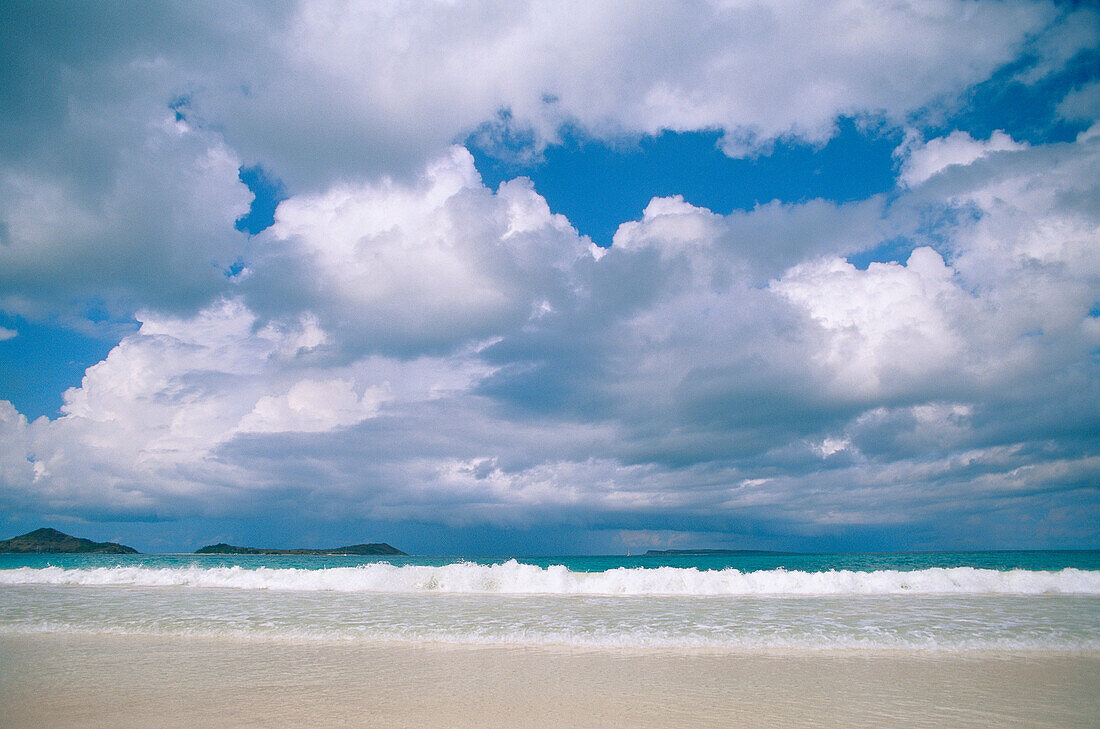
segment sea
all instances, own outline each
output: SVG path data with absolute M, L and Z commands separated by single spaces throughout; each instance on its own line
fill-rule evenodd
M 1084 652 L 1100 652 L 1100 551 L 993 551 L 862 554 L 755 553 L 493 558 L 240 555 L 0 555 L 0 634 L 58 634 L 164 636 L 273 640 L 465 645 L 558 646 L 572 649 L 688 651 L 788 650 Z

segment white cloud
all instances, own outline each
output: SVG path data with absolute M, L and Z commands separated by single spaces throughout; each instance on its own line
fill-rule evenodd
M 613 239 L 613 248 L 626 249 L 659 241 L 659 250 L 663 253 L 676 253 L 681 246 L 697 243 L 712 242 L 720 233 L 721 217 L 704 208 L 691 205 L 680 195 L 669 197 L 657 197 L 652 199 L 645 208 L 641 220 L 624 222 L 618 228 Z
M 1019 150 L 1027 147 L 1026 143 L 1018 143 L 1002 131 L 998 130 L 992 133 L 988 141 L 975 140 L 967 132 L 955 131 L 945 137 L 930 140 L 922 144 L 909 140 L 898 150 L 897 155 L 904 159 L 899 180 L 901 184 L 911 187 L 918 185 L 952 165 L 968 165 L 995 152 Z
M 494 194 L 483 186 L 467 149 L 456 147 L 431 164 L 415 184 L 406 185 L 388 179 L 377 184 L 341 185 L 321 194 L 291 198 L 278 207 L 275 225 L 261 237 L 252 277 L 241 286 L 254 300 L 278 306 L 310 306 L 346 339 L 391 351 L 443 350 L 471 339 L 490 338 L 524 322 L 538 303 L 556 298 L 567 271 L 579 257 L 589 256 L 592 246 L 560 215 L 554 215 L 525 178 L 506 182 Z M 291 264 L 301 273 L 289 286 L 279 280 Z
M 251 195 L 238 178 L 239 159 L 217 136 L 169 121 L 168 109 L 85 109 L 75 101 L 73 113 L 91 116 L 88 124 L 109 125 L 117 114 L 136 113 L 144 118 L 122 122 L 127 134 L 99 148 L 66 139 L 67 152 L 76 158 L 91 157 L 104 168 L 83 171 L 84 176 L 46 164 L 4 164 L 0 159 L 0 216 L 4 239 L 0 249 L 0 307 L 36 318 L 55 313 L 67 313 L 74 300 L 98 299 L 113 315 L 126 316 L 139 305 L 192 310 L 224 292 L 228 284 L 224 271 L 244 250 L 246 236 L 233 229 L 235 219 L 247 212 Z M 88 189 L 87 178 L 102 178 L 94 189 Z
M 827 458 L 838 453 L 851 448 L 851 442 L 845 438 L 840 438 L 826 437 L 819 443 L 813 445 L 814 450 L 823 458 Z
M 1100 34 L 1100 14 L 1095 7 L 1080 4 L 1075 7 L 1071 5 L 1064 9 L 1058 21 L 1043 28 L 1031 44 L 1031 50 L 1037 59 L 1036 63 L 1015 73 L 1015 80 L 1025 84 L 1030 84 L 1039 81 L 1063 68 L 1066 63 L 1082 52 L 1094 51 Z
M 0 401 L 0 429 L 6 433 L 0 452 L 0 476 L 12 499 L 36 499 L 57 508 L 90 508 L 110 514 L 175 514 L 238 506 L 246 494 L 271 486 L 257 463 L 223 456 L 225 448 L 238 440 L 301 434 L 331 435 L 377 417 L 391 401 L 408 408 L 470 389 L 471 384 L 491 370 L 466 354 L 404 361 L 368 356 L 343 364 L 316 358 L 311 344 L 327 339 L 310 317 L 262 324 L 240 300 L 224 300 L 187 318 L 143 313 L 140 330 L 119 342 L 106 359 L 88 369 L 80 386 L 65 392 L 61 417 L 29 422 L 5 401 Z
M 379 407 L 386 397 L 386 387 L 368 387 L 360 394 L 351 380 L 335 379 L 321 381 L 310 379 L 303 379 L 293 384 L 285 394 L 279 396 L 265 395 L 258 400 L 253 408 L 240 422 L 237 428 L 238 432 L 274 433 L 285 432 L 325 432 L 358 423 L 377 414 Z
M 0 399 L 0 440 L 4 445 L 0 447 L 0 484 L 9 485 L 14 491 L 16 486 L 30 483 L 33 478 L 33 462 L 26 457 L 30 449 L 27 419 L 12 406 L 10 402 Z
M 976 291 L 992 312 L 973 331 L 985 351 L 990 362 L 1000 362 L 995 383 L 1019 383 L 1030 377 L 1060 378 L 1087 365 L 1089 349 L 1096 346 L 1088 313 L 1095 306 L 1100 278 L 1100 216 L 1093 201 L 1100 195 L 1096 172 L 1100 159 L 1100 138 L 1083 138 L 1073 144 L 1055 144 L 1003 154 L 985 170 L 954 169 L 928 190 L 941 206 L 945 199 L 958 210 L 969 211 L 943 229 L 952 263 L 966 289 Z
M 43 315 L 104 298 L 142 323 L 67 393 L 61 417 L 31 421 L 0 401 L 0 478 L 4 507 L 111 516 L 248 513 L 268 494 L 301 496 L 315 515 L 508 524 L 617 519 L 643 529 L 672 520 L 793 525 L 806 533 L 840 524 L 901 524 L 950 511 L 980 513 L 981 500 L 1010 492 L 1023 512 L 1094 477 L 1099 325 L 1092 312 L 1100 289 L 1097 161 L 1100 136 L 1085 133 L 1074 143 L 1025 145 L 998 131 L 983 141 L 960 131 L 902 147 L 901 190 L 848 204 L 812 200 L 720 215 L 673 195 L 652 199 L 639 220 L 622 223 L 609 250 L 595 249 L 523 178 L 487 190 L 458 140 L 493 120 L 544 144 L 567 122 L 603 139 L 679 128 L 721 130 L 728 153 L 758 153 L 780 136 L 825 141 L 840 114 L 906 120 L 944 104 L 1018 55 L 1036 32 L 1046 74 L 1082 47 L 1090 26 L 1059 44 L 1059 11 L 1047 3 L 947 1 L 905 4 L 830 3 L 426 4 L 403 6 L 318 2 L 271 10 L 249 6 L 166 7 L 186 32 L 161 34 L 154 10 L 104 10 L 86 23 L 91 43 L 5 36 L 27 67 L 0 105 L 0 307 Z M 291 184 L 271 229 L 251 239 L 232 229 L 250 199 L 236 168 L 259 161 Z M 856 267 L 852 256 L 889 244 L 908 249 L 906 260 Z M 1060 113 L 1080 119 L 1094 90 L 1087 86 L 1066 97 Z M 249 274 L 227 279 L 223 270 L 242 256 Z M 66 49 L 63 58 L 43 57 L 36 45 Z M 31 87 L 42 89 L 38 111 L 28 105 Z M 183 121 L 166 108 L 176 98 Z
M 1094 122 L 1100 118 L 1100 81 L 1094 81 L 1073 90 L 1058 104 L 1057 111 L 1062 117 L 1071 120 L 1082 120 Z
M 573 123 L 600 137 L 678 130 L 723 129 L 726 150 L 736 154 L 759 150 L 780 136 L 793 135 L 820 142 L 832 135 L 837 114 L 883 114 L 895 120 L 933 101 L 954 96 L 1015 56 L 1028 38 L 1056 17 L 1050 5 L 1031 2 L 871 4 L 856 1 L 775 5 L 752 2 L 537 3 L 490 0 L 464 4 L 436 3 L 401 6 L 333 0 L 298 4 L 290 13 L 257 33 L 268 53 L 251 57 L 229 78 L 217 78 L 192 96 L 195 112 L 222 125 L 230 142 L 249 157 L 269 160 L 293 182 L 316 181 L 319 168 L 342 174 L 352 170 L 415 171 L 426 159 L 507 109 L 512 127 L 532 131 L 538 141 L 554 140 L 562 123 Z M 240 77 L 248 78 L 248 94 L 240 94 Z
M 124 320 L 139 307 L 190 313 L 229 293 L 223 270 L 252 251 L 232 222 L 247 209 L 250 194 L 236 178 L 236 166 L 261 163 L 300 196 L 287 206 L 288 225 L 309 206 L 335 205 L 340 194 L 380 196 L 385 185 L 405 184 L 482 124 L 505 123 L 520 136 L 529 131 L 536 146 L 555 140 L 563 123 L 604 139 L 672 130 L 723 130 L 723 147 L 736 154 L 760 152 L 778 138 L 796 137 L 819 143 L 833 135 L 837 115 L 881 115 L 898 124 L 918 109 L 947 102 L 1019 54 L 1033 35 L 1042 32 L 1038 55 L 1057 68 L 1088 35 L 1087 13 L 1059 13 L 1049 4 L 1015 0 L 1001 3 L 939 2 L 869 5 L 858 0 L 771 5 L 752 2 L 538 3 L 489 1 L 403 5 L 314 0 L 290 4 L 192 3 L 132 9 L 90 5 L 47 23 L 28 7 L 0 32 L 19 72 L 0 94 L 0 285 L 0 306 L 37 317 L 73 312 L 74 302 L 94 298 Z M 483 286 L 484 278 L 440 258 L 424 273 L 452 275 L 455 288 L 439 307 L 455 304 L 471 317 L 457 326 L 484 327 L 519 310 L 510 292 Z M 420 284 L 408 271 L 387 281 L 389 291 L 408 293 Z M 1074 43 L 1060 43 L 1051 23 L 1072 25 Z M 384 315 L 409 324 L 413 318 L 391 310 Z
M 18 335 L 18 330 L 9 329 L 4 327 L 0 327 L 0 341 L 10 340 Z
M 278 353 L 285 339 L 297 336 L 292 325 L 281 331 L 273 327 L 258 328 L 255 316 L 238 301 L 224 301 L 189 318 L 176 318 L 145 314 L 139 332 L 124 339 L 102 362 L 88 369 L 79 388 L 67 390 L 61 416 L 46 427 L 60 438 L 70 438 L 101 451 L 99 457 L 116 462 L 116 468 L 127 461 L 159 467 L 161 461 L 178 463 L 205 456 L 219 443 L 231 436 L 238 421 L 271 386 L 272 368 L 280 362 Z
M 953 273 L 939 254 L 929 248 L 918 248 L 912 253 L 906 265 L 873 263 L 864 272 L 837 258 L 798 265 L 771 288 L 798 305 L 824 330 L 825 340 L 815 355 L 816 362 L 834 373 L 836 386 L 843 392 L 873 395 L 911 387 L 914 379 L 947 375 L 961 366 L 968 346 L 957 330 L 957 321 L 978 310 L 953 280 Z
M 1053 489 L 1092 467 L 1073 455 L 1070 432 L 1086 429 L 1095 391 L 1088 352 L 1099 344 L 1089 311 L 1096 288 L 1097 218 L 1089 199 L 1096 141 L 1084 139 L 1074 144 L 1009 150 L 980 165 L 951 165 L 893 202 L 771 204 L 723 217 L 671 197 L 653 200 L 640 220 L 624 224 L 602 258 L 588 256 L 589 245 L 522 180 L 487 191 L 459 149 L 438 160 L 417 182 L 342 187 L 285 204 L 275 230 L 255 240 L 264 251 L 239 295 L 189 315 L 141 314 L 142 325 L 68 393 L 61 418 L 30 423 L 7 407 L 2 465 L 9 503 L 46 503 L 55 510 L 179 514 L 248 509 L 260 493 L 314 491 L 321 511 L 382 519 L 438 519 L 444 504 L 448 523 L 532 524 L 553 514 L 583 521 L 597 515 L 712 514 L 717 523 L 733 514 L 785 520 L 806 530 L 943 513 L 945 500 L 1018 488 L 1013 470 L 1041 465 L 1029 438 L 1066 440 L 1064 466 L 1041 476 Z M 941 251 L 921 245 L 902 263 L 873 263 L 861 271 L 842 257 L 899 234 L 920 239 L 921 209 L 946 204 L 977 213 L 944 219 L 934 230 Z M 288 261 L 317 285 L 314 295 L 280 313 L 256 313 L 257 289 Z M 446 342 L 445 354 L 418 356 L 340 349 L 348 336 Z M 895 488 L 895 478 L 925 485 L 923 496 Z M 482 301 L 506 301 L 502 314 Z M 487 298 L 451 290 L 458 284 Z
M 891 4 L 845 0 L 774 5 L 750 0 L 703 2 L 500 2 L 394 4 L 314 0 L 277 6 L 237 3 L 163 5 L 132 11 L 96 5 L 59 23 L 45 24 L 28 11 L 4 41 L 19 54 L 24 72 L 5 100 L 20 124 L 39 110 L 49 124 L 67 124 L 66 100 L 96 100 L 106 110 L 139 91 L 153 91 L 161 105 L 180 97 L 189 118 L 218 130 L 246 162 L 263 161 L 299 189 L 318 189 L 335 179 L 412 172 L 504 109 L 518 128 L 530 128 L 542 140 L 554 139 L 562 122 L 574 123 L 601 137 L 674 130 L 723 129 L 727 150 L 758 150 L 779 136 L 794 135 L 818 142 L 831 136 L 837 114 L 883 114 L 896 121 L 933 102 L 949 100 L 1019 54 L 1031 37 L 1046 31 L 1036 53 L 1055 68 L 1091 36 L 1083 13 L 1069 14 L 1061 35 L 1047 26 L 1061 16 L 1051 4 L 1039 2 L 968 3 L 960 0 Z

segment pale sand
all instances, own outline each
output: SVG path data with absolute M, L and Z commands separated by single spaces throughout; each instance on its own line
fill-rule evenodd
M 909 654 L 882 652 L 701 653 L 580 651 L 550 648 L 464 647 L 65 635 L 0 636 L 0 727 L 21 729 L 199 727 L 481 727 L 762 727 L 1083 727 L 1100 727 L 1100 654 Z

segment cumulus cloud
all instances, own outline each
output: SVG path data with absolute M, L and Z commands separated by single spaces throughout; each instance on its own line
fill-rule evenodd
M 9 4 L 2 27 L 5 67 L 16 69 L 0 95 L 0 305 L 36 317 L 73 310 L 76 302 L 95 298 L 123 319 L 142 306 L 192 312 L 226 294 L 225 270 L 252 252 L 232 223 L 248 210 L 249 194 L 235 174 L 238 166 L 261 164 L 300 197 L 285 210 L 288 227 L 305 206 L 324 206 L 349 189 L 381 189 L 387 179 L 410 182 L 454 143 L 487 125 L 504 124 L 539 146 L 556 141 L 563 125 L 605 139 L 660 132 L 721 129 L 726 152 L 742 155 L 766 150 L 777 137 L 822 142 L 832 136 L 837 115 L 882 116 L 898 124 L 917 109 L 948 102 L 1021 52 L 1033 36 L 1045 40 L 1031 51 L 1057 68 L 1088 33 L 1083 14 L 1060 12 L 1048 4 L 943 2 L 869 6 L 863 2 L 799 3 L 778 7 L 751 2 L 541 3 L 386 4 L 315 0 L 287 4 L 195 3 L 130 8 L 113 3 L 84 3 L 60 15 L 36 3 Z M 467 309 L 478 297 L 483 319 L 505 315 L 511 301 L 489 302 L 474 279 L 465 286 Z M 1069 25 L 1064 44 L 1052 28 Z
M 657 198 L 599 255 L 521 179 L 492 192 L 483 186 L 460 148 L 430 165 L 417 183 L 342 188 L 281 207 L 276 227 L 258 241 L 278 253 L 260 257 L 238 292 L 192 315 L 140 314 L 141 326 L 66 394 L 62 417 L 29 423 L 7 405 L 3 465 L 9 503 L 42 502 L 59 511 L 95 508 L 110 514 L 244 513 L 260 494 L 300 494 L 319 519 L 350 513 L 373 519 L 443 519 L 450 524 L 532 524 L 546 519 L 636 527 L 725 529 L 745 518 L 811 535 L 834 526 L 929 520 L 1012 492 L 1023 510 L 1043 493 L 1062 503 L 1096 470 L 1087 435 L 1097 424 L 1096 324 L 1098 217 L 1091 202 L 1096 139 L 1071 144 L 1022 148 L 948 167 L 892 202 L 772 204 L 723 216 L 673 198 Z M 932 245 L 917 245 L 903 262 L 855 266 L 844 258 L 891 236 L 929 237 L 924 209 L 946 202 L 967 215 L 939 217 Z M 249 286 L 267 276 L 281 255 L 318 283 L 310 297 L 280 312 Z M 355 335 L 372 342 L 405 335 L 417 347 L 340 349 L 339 341 Z
M 3 437 L 4 447 L 0 447 L 0 482 L 8 486 L 14 494 L 23 491 L 22 486 L 30 482 L 34 474 L 33 464 L 25 457 L 29 451 L 29 439 L 27 419 L 8 402 L 0 399 L 0 433 Z M 30 494 L 22 493 L 22 501 Z
M 225 269 L 244 252 L 245 236 L 233 229 L 233 221 L 248 210 L 250 194 L 237 177 L 240 157 L 216 132 L 179 120 L 169 106 L 175 96 L 173 50 L 180 49 L 175 23 L 206 45 L 212 42 L 209 23 L 229 20 L 218 13 L 191 16 L 190 8 L 128 8 L 108 3 L 67 8 L 62 12 L 33 3 L 5 5 L 0 41 L 8 74 L 0 98 L 0 307 L 38 319 L 78 312 L 90 298 L 114 317 L 126 319 L 140 306 L 193 311 L 224 293 Z
M 167 109 L 160 109 L 158 117 L 134 126 L 134 137 L 110 152 L 116 157 L 96 190 L 80 189 L 87 182 L 39 165 L 0 165 L 0 219 L 4 238 L 0 250 L 0 304 L 5 310 L 37 318 L 71 309 L 75 302 L 98 298 L 115 315 L 126 316 L 139 305 L 191 311 L 227 290 L 226 269 L 244 252 L 245 236 L 233 229 L 233 221 L 248 210 L 250 194 L 237 178 L 239 159 L 215 137 L 173 120 Z M 95 123 L 112 124 L 113 111 Z
M 4 327 L 0 327 L 0 341 L 10 340 L 18 335 L 18 330 L 9 329 Z
M 720 217 L 675 199 L 654 200 L 640 220 L 623 226 L 588 281 L 590 300 L 621 302 L 617 317 L 583 311 L 575 321 L 551 320 L 512 349 L 503 343 L 489 352 L 527 354 L 527 369 L 495 372 L 486 391 L 498 397 L 563 409 L 576 417 L 610 417 L 624 430 L 615 455 L 624 463 L 657 463 L 676 469 L 703 462 L 730 466 L 724 478 L 753 484 L 776 471 L 786 476 L 764 480 L 779 498 L 803 504 L 801 488 L 832 495 L 820 504 L 836 523 L 855 518 L 856 496 L 828 472 L 859 473 L 862 498 L 896 505 L 899 520 L 911 498 L 889 484 L 902 473 L 927 487 L 919 513 L 941 513 L 976 491 L 984 501 L 1019 487 L 1014 469 L 1024 468 L 1038 479 L 1027 493 L 1064 489 L 1064 499 L 1085 485 L 1092 467 L 1087 434 L 1096 424 L 1095 304 L 1100 223 L 1094 203 L 1096 153 L 1091 136 L 1072 144 L 1014 148 L 943 167 L 920 188 L 888 204 L 768 206 Z M 800 245 L 786 269 L 762 289 L 750 235 L 759 220 L 772 235 L 803 216 L 829 225 L 793 227 Z M 896 235 L 919 243 L 902 263 L 872 263 L 862 270 L 843 258 Z M 623 275 L 642 285 L 646 295 L 626 298 L 613 286 Z M 599 320 L 599 342 L 576 336 L 586 322 Z M 1063 467 L 1049 471 L 1038 465 L 1053 453 L 1065 453 Z M 583 382 L 568 380 L 578 363 L 588 364 Z M 574 337 L 554 337 L 554 326 Z M 857 238 L 832 237 L 837 229 Z
M 322 194 L 292 198 L 279 205 L 274 226 L 259 239 L 256 255 L 241 289 L 263 310 L 310 308 L 338 333 L 342 344 L 406 353 L 452 348 L 469 340 L 493 337 L 525 322 L 535 306 L 561 296 L 567 273 L 577 258 L 590 255 L 592 247 L 561 215 L 554 214 L 525 178 L 503 183 L 495 193 L 484 187 L 466 148 L 456 147 L 430 165 L 415 183 L 407 185 L 388 179 L 376 184 L 341 185 Z
M 910 390 L 916 382 L 947 377 L 962 369 L 969 344 L 958 335 L 957 322 L 972 318 L 977 308 L 952 280 L 953 274 L 936 251 L 925 247 L 914 250 L 906 265 L 873 263 L 863 272 L 841 259 L 832 258 L 796 266 L 771 288 L 805 310 L 810 319 L 821 327 L 825 335 L 815 357 L 816 364 L 830 370 L 838 392 L 851 395 L 878 396 L 899 390 Z
M 101 300 L 141 324 L 65 394 L 61 416 L 31 421 L 0 400 L 0 503 L 13 510 L 102 518 L 246 514 L 288 503 L 317 519 L 363 518 L 509 526 L 556 523 L 634 533 L 747 529 L 815 536 L 846 528 L 912 527 L 929 540 L 986 534 L 1044 513 L 1060 525 L 1051 544 L 1094 535 L 1100 286 L 1099 135 L 1085 132 L 1072 142 L 1025 144 L 1000 131 L 983 140 L 958 130 L 927 139 L 915 130 L 898 151 L 899 187 L 864 201 L 773 203 L 723 216 L 673 195 L 653 198 L 638 220 L 622 222 L 609 249 L 595 248 L 522 177 L 487 189 L 460 140 L 487 124 L 525 133 L 533 149 L 555 141 L 563 125 L 606 139 L 668 130 L 721 129 L 728 154 L 759 153 L 777 138 L 828 139 L 838 115 L 872 116 L 907 125 L 1029 50 L 1048 74 L 1082 48 L 1090 17 L 1040 2 L 890 4 L 730 3 L 379 5 L 323 2 L 254 7 L 220 4 L 124 10 L 95 4 L 31 33 L 39 7 L 19 8 L 0 46 L 21 71 L 0 105 L 0 308 L 34 317 Z M 251 238 L 233 228 L 250 203 L 238 168 L 259 163 L 288 183 L 272 227 Z M 1065 118 L 1087 118 L 1093 88 L 1086 85 L 1068 95 L 1058 110 Z M 1072 22 L 1075 32 L 1060 44 L 1057 28 Z
M 277 433 L 331 432 L 373 418 L 395 393 L 407 401 L 435 397 L 436 388 L 449 389 L 470 376 L 468 367 L 426 362 L 403 365 L 367 359 L 342 367 L 317 367 L 308 357 L 318 344 L 309 319 L 262 325 L 241 302 L 227 299 L 188 318 L 174 318 L 145 314 L 139 331 L 125 338 L 104 361 L 88 369 L 80 386 L 66 392 L 61 417 L 51 421 L 43 417 L 29 424 L 5 402 L 5 427 L 13 431 L 4 450 L 20 468 L 5 468 L 5 478 L 14 492 L 31 492 L 58 506 L 79 503 L 122 513 L 197 508 L 171 504 L 175 498 L 185 505 L 218 495 L 232 502 L 225 489 L 255 486 L 244 466 L 218 459 L 218 447 L 235 438 Z M 400 373 L 403 380 L 392 389 L 387 382 Z M 94 484 L 87 481 L 88 470 L 98 473 Z
M 322 381 L 303 379 L 293 384 L 285 394 L 277 396 L 265 395 L 258 400 L 252 410 L 238 424 L 238 432 L 274 433 L 279 432 L 324 432 L 357 423 L 376 414 L 385 395 L 385 387 L 367 388 L 360 396 L 352 380 L 336 379 Z
M 922 144 L 907 142 L 899 152 L 904 158 L 900 178 L 901 183 L 908 186 L 915 186 L 927 180 L 934 175 L 953 165 L 968 165 L 995 152 L 1017 150 L 1026 148 L 1026 144 L 1018 143 L 1001 130 L 993 132 L 987 141 L 974 140 L 967 132 L 956 131 L 945 137 L 932 139 Z
M 725 131 L 724 148 L 733 155 L 757 151 L 787 134 L 819 142 L 831 136 L 837 114 L 880 113 L 897 120 L 930 102 L 953 97 L 1015 56 L 1029 39 L 1059 16 L 1049 4 L 1021 2 L 974 5 L 958 2 L 873 6 L 858 2 L 800 3 L 779 7 L 751 2 L 650 2 L 628 5 L 597 2 L 543 4 L 487 1 L 457 5 L 442 3 L 402 6 L 333 0 L 298 4 L 264 18 L 251 8 L 244 12 L 256 22 L 255 41 L 229 35 L 232 42 L 247 44 L 229 77 L 212 64 L 199 66 L 207 83 L 189 83 L 193 113 L 218 123 L 235 149 L 270 164 L 296 186 L 376 168 L 391 174 L 413 172 L 455 140 L 495 120 L 531 137 L 536 145 L 556 140 L 561 124 L 575 125 L 598 137 L 717 128 Z M 180 84 L 196 63 L 187 57 Z M 218 43 L 200 35 L 183 43 Z M 1054 57 L 1063 49 L 1055 44 L 1042 55 Z M 225 55 L 224 47 L 215 47 L 214 59 Z M 180 64 L 178 52 L 165 55 Z

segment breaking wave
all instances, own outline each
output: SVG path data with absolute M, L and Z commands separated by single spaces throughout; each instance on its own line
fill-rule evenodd
M 913 570 L 847 571 L 807 572 L 781 569 L 745 572 L 734 569 L 704 570 L 693 568 L 620 568 L 599 572 L 574 572 L 561 565 L 541 567 L 512 560 L 492 565 L 463 562 L 440 566 L 396 566 L 383 562 L 351 567 L 318 569 L 215 567 L 156 568 L 129 566 L 80 569 L 53 567 L 0 570 L 0 585 L 80 585 L 274 590 L 304 592 L 331 591 L 335 592 L 606 595 L 759 596 L 933 594 L 1057 594 L 1100 595 L 1100 571 L 1067 568 L 1057 571 L 997 570 L 962 567 Z

